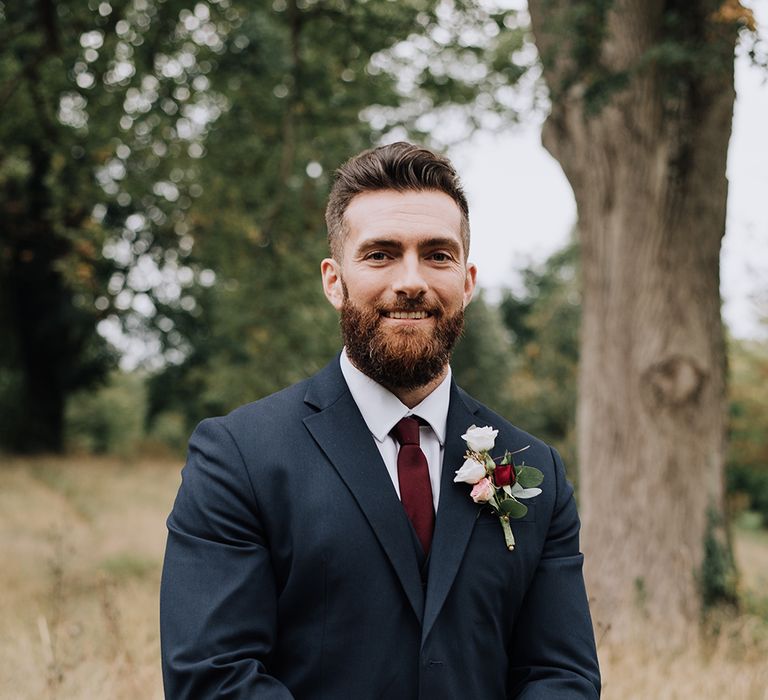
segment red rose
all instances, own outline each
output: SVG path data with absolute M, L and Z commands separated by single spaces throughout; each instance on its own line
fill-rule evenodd
M 515 483 L 515 474 L 513 469 L 513 465 L 498 465 L 494 471 L 494 482 L 497 487 L 501 487 Z

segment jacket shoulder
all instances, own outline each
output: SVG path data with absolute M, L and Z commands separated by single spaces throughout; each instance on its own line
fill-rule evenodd
M 308 378 L 272 394 L 236 408 L 221 419 L 226 426 L 232 429 L 236 429 L 241 426 L 251 424 L 253 420 L 278 420 L 290 417 L 295 419 L 298 413 L 306 414 L 304 400 L 311 378 Z
M 339 365 L 338 355 L 321 370 L 309 377 L 275 393 L 239 407 L 219 420 L 234 434 L 239 434 L 243 431 L 252 431 L 255 425 L 260 430 L 278 430 L 277 434 L 283 434 L 292 425 L 301 425 L 304 417 L 312 414 L 335 400 L 347 390 Z

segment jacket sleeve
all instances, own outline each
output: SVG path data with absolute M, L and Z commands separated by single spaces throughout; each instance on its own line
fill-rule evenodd
M 579 550 L 579 534 L 580 524 L 571 485 L 566 481 L 564 468 L 558 453 L 550 448 L 554 462 L 556 491 L 555 504 L 540 560 L 525 597 L 516 624 L 510 651 L 510 670 L 509 679 L 510 697 L 522 700 L 592 699 L 600 697 L 600 676 L 593 632 L 582 571 L 583 557 Z
M 267 541 L 261 525 L 257 499 L 242 457 L 234 440 L 219 418 L 202 421 L 193 434 L 179 492 L 168 520 L 168 537 L 162 577 L 160 600 L 160 621 L 163 677 L 166 697 L 178 700 L 207 698 L 285 700 L 293 698 L 289 690 L 268 673 L 276 639 L 277 594 Z

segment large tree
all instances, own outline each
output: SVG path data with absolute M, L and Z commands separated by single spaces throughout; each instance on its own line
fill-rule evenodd
M 154 317 L 155 302 L 179 305 L 178 260 L 190 251 L 181 233 L 189 198 L 191 164 L 202 149 L 200 140 L 220 109 L 205 76 L 231 27 L 216 7 L 177 0 L 119 0 L 95 2 L 37 0 L 29 3 L 0 3 L 0 335 L 0 447 L 25 451 L 61 449 L 65 403 L 73 392 L 98 382 L 116 358 L 96 329 L 99 322 L 119 323 L 119 318 L 136 327 Z
M 576 195 L 583 274 L 583 306 L 578 415 L 581 514 L 588 581 L 596 623 L 619 639 L 629 632 L 635 612 L 668 630 L 683 629 L 700 614 L 703 589 L 712 582 L 713 558 L 727 562 L 727 537 L 722 525 L 725 406 L 725 354 L 719 290 L 719 255 L 725 224 L 727 185 L 725 170 L 734 101 L 734 52 L 739 28 L 752 21 L 736 0 L 681 2 L 626 0 L 529 0 L 532 24 L 553 106 L 543 131 L 543 144 L 559 161 Z M 716 572 L 722 582 L 728 576 L 721 566 Z

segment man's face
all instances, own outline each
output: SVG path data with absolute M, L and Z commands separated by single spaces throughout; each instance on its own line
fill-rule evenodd
M 345 213 L 346 233 L 342 248 L 342 260 L 327 259 L 321 264 L 325 294 L 341 314 L 342 332 L 350 359 L 363 372 L 385 386 L 407 389 L 423 386 L 443 372 L 462 329 L 464 308 L 471 298 L 475 283 L 476 267 L 467 263 L 461 235 L 461 213 L 456 203 L 446 194 L 436 191 L 405 191 L 383 190 L 354 196 Z

